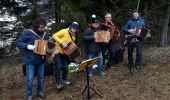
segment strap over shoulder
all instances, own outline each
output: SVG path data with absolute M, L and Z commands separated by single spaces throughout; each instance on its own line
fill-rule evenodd
M 26 29 L 25 31 L 28 31 L 32 33 L 38 37 L 38 38 L 43 39 L 44 39 L 44 38 L 46 34 L 46 32 L 44 32 L 43 37 L 41 37 L 34 31 L 30 29 Z

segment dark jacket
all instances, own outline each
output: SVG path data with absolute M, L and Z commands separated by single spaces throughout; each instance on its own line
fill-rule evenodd
M 92 53 L 96 53 L 100 51 L 100 43 L 97 43 L 95 42 L 94 33 L 96 30 L 94 28 L 90 27 L 88 27 L 85 31 L 83 37 L 83 38 L 85 45 L 85 50 L 86 54 Z
M 28 31 L 24 31 L 26 32 L 23 32 L 21 36 L 16 40 L 16 45 L 17 47 L 22 49 L 24 50 L 23 55 L 23 63 L 26 64 L 37 64 L 44 63 L 45 61 L 45 56 L 38 55 L 36 54 L 32 51 L 27 49 L 27 45 L 34 45 L 34 41 L 40 38 L 37 37 L 39 36 L 37 36 L 32 33 Z M 47 33 L 44 38 L 45 40 L 49 40 L 49 37 Z M 37 33 L 41 38 L 43 35 L 44 34 L 39 34 Z
M 124 28 L 125 33 L 127 33 L 129 35 L 133 33 L 129 33 L 128 30 L 131 29 L 135 28 L 136 27 L 141 27 L 139 26 L 145 27 L 144 19 L 140 18 L 138 19 L 129 19 L 126 24 Z

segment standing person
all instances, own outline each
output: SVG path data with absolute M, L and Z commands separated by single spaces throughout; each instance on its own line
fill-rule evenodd
M 75 37 L 76 33 L 77 32 L 79 28 L 79 24 L 77 22 L 73 22 L 68 28 L 64 29 L 63 29 L 59 31 L 54 34 L 53 34 L 52 38 L 57 42 L 55 42 L 58 47 L 58 54 L 56 54 L 54 60 L 55 70 L 55 74 L 56 84 L 57 82 L 56 86 L 57 90 L 61 90 L 64 86 L 64 84 L 67 85 L 71 84 L 71 82 L 67 80 L 68 67 L 69 61 L 69 57 L 66 55 L 64 53 L 62 49 L 62 48 L 66 48 L 68 43 L 72 41 L 75 41 Z
M 46 97 L 43 93 L 43 87 L 44 71 L 44 67 L 46 56 L 39 55 L 33 52 L 34 48 L 35 50 L 35 46 L 34 44 L 35 40 L 42 38 L 45 40 L 49 40 L 49 36 L 45 32 L 46 21 L 42 18 L 37 18 L 33 23 L 33 28 L 32 30 L 23 32 L 21 36 L 16 41 L 16 46 L 24 50 L 23 61 L 23 62 L 26 66 L 26 78 L 27 82 L 26 87 L 27 100 L 32 100 L 33 93 L 32 92 L 32 86 L 35 72 L 35 68 L 37 68 L 37 94 L 40 98 L 44 99 Z
M 142 56 L 142 41 L 143 41 L 142 37 L 136 37 L 138 38 L 133 38 L 130 42 L 130 44 L 128 46 L 128 65 L 129 71 L 132 75 L 131 69 L 134 64 L 133 61 L 133 53 L 135 47 L 136 49 L 136 56 L 135 67 L 138 72 L 137 75 L 138 80 L 140 77 L 141 64 Z M 132 14 L 133 14 L 133 18 L 128 20 L 126 24 L 124 30 L 126 34 L 127 32 L 127 35 L 135 35 L 136 33 L 136 28 L 141 27 L 145 27 L 144 19 L 141 18 L 139 12 L 136 10 L 134 10 Z
M 107 63 L 108 68 L 113 68 L 116 66 L 114 66 L 116 63 L 116 54 L 115 54 L 117 49 L 116 46 L 116 45 L 115 41 L 119 41 L 118 40 L 120 37 L 120 33 L 118 32 L 116 37 L 115 33 L 116 29 L 115 30 L 116 26 L 113 24 L 112 19 L 112 15 L 110 13 L 106 13 L 105 16 L 104 26 L 108 27 L 109 29 L 111 40 L 110 39 L 109 43 L 105 44 L 103 44 L 102 49 L 103 47 L 102 52 L 104 61 L 103 59 L 104 62 L 105 60 L 105 53 L 107 49 L 109 53 L 109 58 L 108 65 Z
M 100 48 L 101 44 L 96 42 L 95 41 L 94 32 L 95 32 L 100 29 L 99 21 L 97 20 L 96 15 L 92 15 L 92 21 L 87 28 L 87 30 L 86 28 L 83 36 L 83 39 L 85 43 L 85 51 L 87 59 L 90 59 L 98 56 L 98 57 L 102 58 L 98 61 L 97 66 L 98 66 L 97 68 L 100 75 L 105 76 L 105 73 L 103 67 L 103 59 L 101 50 L 101 46 Z M 91 66 L 89 69 L 89 76 L 92 76 L 93 74 L 93 69 Z

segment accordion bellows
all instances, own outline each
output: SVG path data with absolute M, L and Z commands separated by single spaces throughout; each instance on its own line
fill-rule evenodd
M 63 48 L 63 52 L 68 56 L 69 56 L 70 59 L 73 59 L 81 55 L 81 53 L 79 49 L 75 44 L 74 42 L 70 42 L 68 43 L 66 48 Z
M 108 43 L 110 41 L 111 37 L 110 36 L 110 32 L 109 31 L 99 30 L 95 32 L 94 31 L 95 42 L 102 42 L 100 43 L 104 42 L 102 43 Z
M 41 55 L 53 54 L 51 53 L 54 51 L 55 45 L 54 43 L 46 41 L 47 40 L 38 39 L 40 40 L 35 40 L 34 44 L 35 46 L 34 53 Z

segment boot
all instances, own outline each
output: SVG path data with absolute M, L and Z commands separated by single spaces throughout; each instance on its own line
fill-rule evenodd
M 133 75 L 132 70 L 132 65 L 128 65 L 129 74 Z
M 136 74 L 136 79 L 139 80 L 141 79 L 141 75 L 139 74 L 141 74 L 141 70 L 140 66 L 136 66 L 137 73 Z

